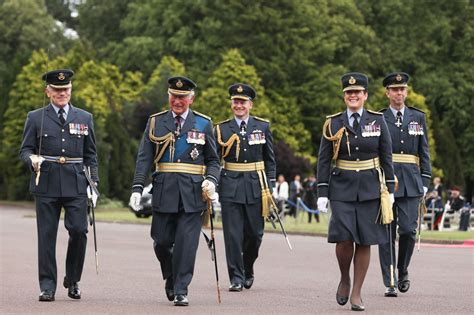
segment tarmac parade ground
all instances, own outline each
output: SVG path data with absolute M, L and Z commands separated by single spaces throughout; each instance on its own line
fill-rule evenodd
M 218 306 L 214 268 L 210 253 L 202 239 L 200 242 L 193 281 L 189 288 L 190 305 L 186 307 L 176 307 L 166 299 L 159 264 L 154 255 L 148 225 L 119 224 L 97 222 L 97 231 L 99 254 L 99 274 L 96 276 L 92 230 L 88 233 L 88 247 L 83 276 L 80 283 L 82 300 L 73 300 L 67 297 L 67 291 L 61 285 L 64 274 L 67 233 L 61 221 L 57 245 L 58 283 L 55 303 L 38 302 L 37 250 L 36 221 L 31 215 L 34 210 L 1 205 L 0 210 L 0 314 L 63 314 L 67 313 L 84 314 L 325 314 L 346 314 L 350 312 L 350 304 L 340 306 L 336 304 L 335 294 L 339 280 L 339 272 L 333 244 L 328 244 L 325 238 L 295 235 L 290 235 L 293 251 L 289 250 L 282 235 L 273 233 L 265 234 L 259 257 L 255 267 L 255 281 L 252 289 L 239 292 L 229 292 L 222 231 L 216 231 L 217 249 L 222 303 Z M 410 268 L 411 287 L 408 293 L 399 293 L 398 298 L 387 298 L 383 296 L 384 291 L 378 259 L 377 247 L 373 246 L 370 266 L 364 285 L 362 294 L 367 314 L 386 314 L 426 313 L 435 314 L 474 314 L 474 247 L 422 244 L 420 252 L 415 251 Z

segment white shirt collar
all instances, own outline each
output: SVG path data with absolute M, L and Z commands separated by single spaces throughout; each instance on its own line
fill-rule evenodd
M 401 110 L 394 109 L 392 106 L 388 106 L 396 119 L 397 115 L 397 114 L 399 110 L 402 114 L 402 118 L 403 118 L 405 109 L 405 105 L 404 105 Z
M 185 121 L 186 120 L 189 113 L 189 108 L 182 114 L 180 114 L 181 120 L 181 121 Z M 177 114 L 172 111 L 173 118 L 176 118 Z
M 68 112 L 70 108 L 69 104 L 66 104 L 63 108 L 65 112 L 66 117 L 68 114 Z M 59 114 L 60 107 L 56 106 L 55 104 L 51 103 L 54 110 L 55 110 L 56 114 Z
M 352 118 L 352 114 L 356 112 L 352 112 L 351 110 L 347 109 L 346 113 L 349 120 L 349 122 Z M 359 114 L 359 118 L 362 117 L 363 111 L 364 111 L 364 107 L 362 107 L 357 111 L 355 111 Z
M 242 121 L 242 120 L 234 116 L 235 120 L 236 121 L 238 126 L 240 126 L 240 125 Z M 246 124 L 247 126 L 248 124 L 249 116 L 244 120 Z

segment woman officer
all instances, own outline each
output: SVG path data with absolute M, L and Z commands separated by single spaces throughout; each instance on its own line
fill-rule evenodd
M 382 209 L 389 210 L 383 214 L 389 216 L 383 218 L 384 223 L 388 223 L 394 198 L 393 194 L 395 185 L 390 134 L 382 114 L 364 109 L 364 104 L 368 97 L 368 77 L 361 73 L 352 72 L 343 75 L 341 79 L 346 107 L 345 111 L 327 117 L 323 130 L 319 154 L 317 171 L 318 175 L 318 210 L 326 211 L 330 204 L 332 214 L 329 225 L 328 242 L 336 244 L 336 255 L 338 260 L 341 276 L 336 295 L 337 304 L 344 305 L 348 302 L 350 293 L 351 310 L 356 311 L 365 310 L 361 296 L 361 289 L 370 261 L 370 245 L 388 242 L 386 230 L 382 224 Z M 350 265 L 354 260 L 354 276 L 351 293 Z

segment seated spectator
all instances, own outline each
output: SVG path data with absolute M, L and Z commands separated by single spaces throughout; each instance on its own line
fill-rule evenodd
M 446 205 L 447 211 L 449 213 L 453 213 L 458 211 L 460 212 L 460 216 L 459 231 L 467 231 L 469 225 L 470 215 L 470 208 L 469 204 L 466 208 L 466 203 L 465 199 L 461 194 L 461 187 L 456 186 L 451 189 L 450 197 Z

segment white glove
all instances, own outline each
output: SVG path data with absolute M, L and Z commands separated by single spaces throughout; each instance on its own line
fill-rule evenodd
M 423 196 L 426 196 L 428 189 L 428 187 L 423 186 Z
M 395 202 L 395 198 L 393 193 L 390 193 L 389 196 L 391 205 L 393 206 L 394 202 Z
M 95 189 L 94 189 L 89 185 L 88 184 L 86 192 L 87 190 L 88 199 L 92 200 L 93 208 L 96 208 L 97 202 L 99 196 L 97 194 Z M 94 185 L 97 186 L 97 184 L 95 181 Z
M 205 179 L 202 183 L 201 187 L 202 187 L 203 192 L 205 193 L 207 197 L 213 201 L 214 201 L 218 199 L 218 194 L 216 193 L 216 189 L 215 185 L 212 181 Z
M 317 200 L 317 207 L 320 212 L 327 213 L 328 209 L 328 198 L 326 197 L 319 197 Z
M 134 211 L 139 211 L 142 209 L 141 202 L 141 193 L 137 192 L 133 192 L 130 198 L 129 205 Z
M 38 172 L 40 169 L 42 163 L 45 159 L 42 156 L 38 155 L 30 155 L 29 157 L 32 163 L 32 166 L 35 172 Z
M 219 197 L 218 193 L 216 191 L 210 198 L 213 203 L 218 201 Z

